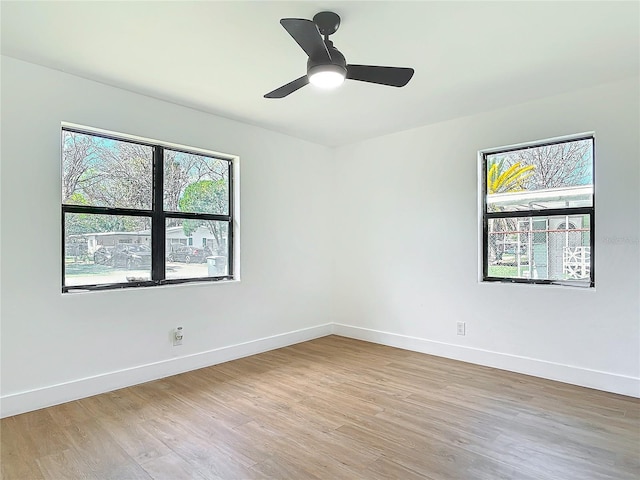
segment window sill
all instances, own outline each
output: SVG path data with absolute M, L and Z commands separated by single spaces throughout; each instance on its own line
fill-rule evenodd
M 200 287 L 224 284 L 229 284 L 240 283 L 241 279 L 237 278 L 232 279 L 210 280 L 189 280 L 172 283 L 165 283 L 159 284 L 147 283 L 134 285 L 120 284 L 95 288 L 69 287 L 69 290 L 60 292 L 63 296 L 80 294 L 93 293 L 118 292 L 136 290 L 151 290 L 181 287 Z
M 557 290 L 558 288 L 563 289 L 567 289 L 577 291 L 595 292 L 596 288 L 595 286 L 585 285 L 581 285 L 566 283 L 539 283 L 524 281 L 516 281 L 495 279 L 487 280 L 480 278 L 477 282 L 482 285 L 506 285 L 510 288 L 511 286 L 524 287 L 533 287 L 537 289 L 552 289 Z

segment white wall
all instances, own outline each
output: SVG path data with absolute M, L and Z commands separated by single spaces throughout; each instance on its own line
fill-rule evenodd
M 1 260 L 2 416 L 13 414 L 335 332 L 342 334 L 627 394 L 640 396 L 639 163 L 638 78 L 374 139 L 335 150 L 3 57 L 2 68 Z M 206 284 L 61 295 L 60 290 L 60 124 L 62 120 L 241 156 L 241 283 Z M 596 290 L 478 283 L 477 151 L 481 149 L 587 131 L 596 131 L 597 286 Z M 171 348 L 168 335 L 178 320 L 185 329 L 185 345 Z M 455 336 L 455 321 L 467 321 L 467 337 Z
M 327 259 L 331 257 L 330 198 L 331 169 L 325 167 L 333 152 L 328 148 L 86 80 L 2 56 L 2 215 L 2 320 L 2 415 L 10 414 L 152 378 L 328 333 L 331 268 Z M 240 156 L 241 184 L 241 282 L 204 284 L 61 295 L 60 128 L 61 120 Z M 185 328 L 184 346 L 170 347 L 169 332 L 178 323 Z
M 627 394 L 640 396 L 640 340 L 639 219 L 640 215 L 639 82 L 633 79 L 382 137 L 338 149 L 337 158 L 341 171 L 336 185 L 341 206 L 335 250 L 339 253 L 334 294 L 337 333 Z M 483 149 L 591 131 L 596 133 L 596 289 L 479 283 L 477 151 Z M 456 336 L 456 321 L 467 322 L 467 336 Z

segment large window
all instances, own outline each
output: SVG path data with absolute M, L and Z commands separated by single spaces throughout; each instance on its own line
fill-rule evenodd
M 483 281 L 559 284 L 594 287 L 594 139 L 591 135 L 564 140 L 482 153 L 483 171 Z
M 154 285 L 233 278 L 233 158 L 174 147 L 157 142 L 132 140 L 123 136 L 99 133 L 63 126 L 62 133 L 62 292 Z

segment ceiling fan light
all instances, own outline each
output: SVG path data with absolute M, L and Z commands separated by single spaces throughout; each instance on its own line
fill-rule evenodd
M 318 65 L 310 68 L 308 74 L 309 82 L 313 85 L 325 89 L 331 89 L 336 88 L 342 84 L 346 76 L 346 70 L 342 67 L 338 65 L 329 64 L 327 65 Z

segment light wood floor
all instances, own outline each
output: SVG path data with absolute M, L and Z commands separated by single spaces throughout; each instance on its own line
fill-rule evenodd
M 1 421 L 3 479 L 238 479 L 453 479 L 457 480 L 496 479 L 539 480 L 640 479 L 640 401 L 630 398 L 330 335 L 320 339 L 177 376 L 9 418 Z

